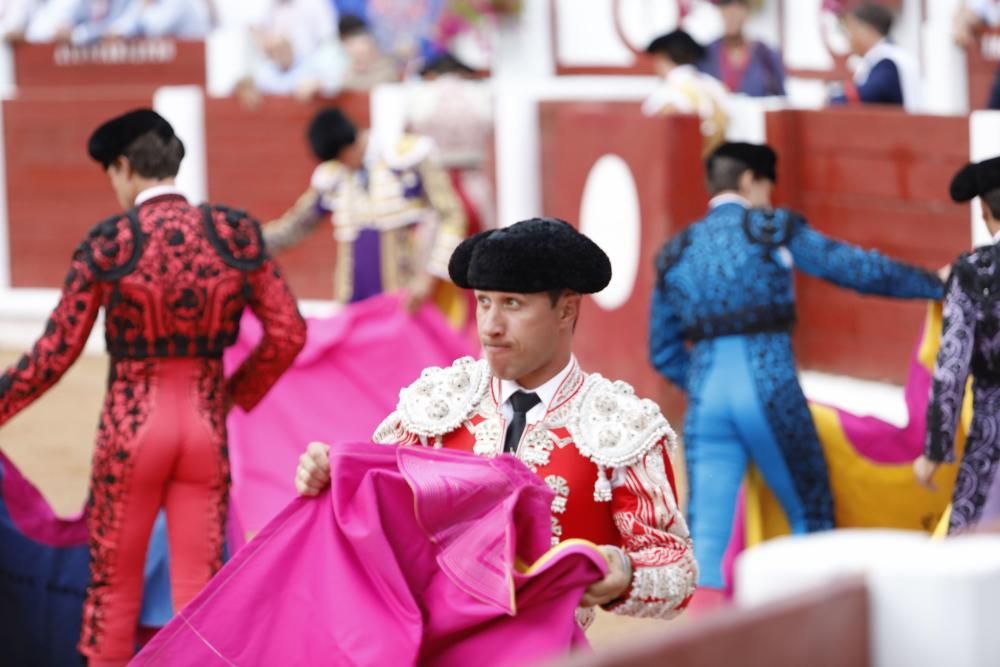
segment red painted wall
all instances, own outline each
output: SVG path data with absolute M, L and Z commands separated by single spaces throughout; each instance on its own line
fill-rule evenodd
M 105 174 L 87 155 L 86 146 L 90 133 L 103 121 L 130 108 L 151 105 L 151 97 L 139 95 L 111 96 L 87 100 L 73 94 L 34 96 L 25 93 L 16 99 L 3 101 L 3 126 L 6 160 L 7 196 L 12 283 L 13 287 L 51 287 L 61 285 L 72 252 L 93 225 L 120 210 Z
M 66 44 L 17 44 L 14 51 L 15 81 L 20 90 L 42 87 L 86 89 L 91 98 L 99 87 L 135 86 L 151 90 L 162 85 L 204 85 L 206 80 L 205 43 L 198 41 L 180 41 L 164 39 L 154 39 L 123 42 L 104 42 L 86 46 L 73 46 Z
M 849 242 L 876 249 L 932 270 L 947 264 L 972 245 L 968 207 L 951 203 L 947 188 L 955 171 L 969 159 L 968 120 L 963 117 L 914 116 L 895 110 L 853 108 L 818 111 L 783 111 L 767 115 L 768 138 L 779 154 L 777 204 L 800 210 L 816 229 Z M 800 364 L 805 368 L 902 383 L 925 310 L 925 303 L 864 297 L 801 274 L 797 280 L 799 321 L 795 344 Z

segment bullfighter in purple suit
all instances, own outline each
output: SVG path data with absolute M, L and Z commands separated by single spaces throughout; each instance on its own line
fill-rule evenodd
M 1000 156 L 980 163 L 969 163 L 957 173 L 951 184 L 951 196 L 955 202 L 966 202 L 979 195 L 986 224 L 993 238 L 993 243 L 960 256 L 953 266 L 946 288 L 941 346 L 936 363 L 927 420 L 928 429 L 924 453 L 914 464 L 915 474 L 921 483 L 930 486 L 932 476 L 940 464 L 955 461 L 955 435 L 961 415 L 967 380 L 972 376 L 973 416 L 954 489 L 948 533 L 952 534 L 1000 517 L 1000 391 L 1000 245 Z

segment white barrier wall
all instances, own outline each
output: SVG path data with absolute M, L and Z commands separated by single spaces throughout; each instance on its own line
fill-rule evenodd
M 872 667 L 995 667 L 1000 664 L 1000 634 L 995 631 L 995 620 L 1000 614 L 1000 536 L 975 536 L 936 541 L 921 533 L 878 530 L 842 530 L 770 541 L 739 556 L 736 569 L 736 601 L 742 606 L 753 606 L 772 601 L 844 577 L 862 575 L 866 580 L 871 599 Z

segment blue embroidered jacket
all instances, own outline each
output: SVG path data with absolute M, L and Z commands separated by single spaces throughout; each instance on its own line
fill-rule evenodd
M 650 354 L 654 367 L 675 385 L 687 391 L 692 356 L 684 342 L 729 335 L 791 331 L 796 317 L 792 267 L 830 282 L 862 293 L 903 298 L 941 299 L 944 287 L 936 274 L 889 259 L 876 251 L 864 250 L 826 236 L 812 229 L 800 215 L 787 210 L 746 209 L 733 202 L 715 207 L 707 216 L 668 242 L 657 256 L 657 283 L 653 295 L 650 323 Z

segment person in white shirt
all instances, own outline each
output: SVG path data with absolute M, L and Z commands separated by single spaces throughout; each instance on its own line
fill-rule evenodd
M 203 39 L 211 29 L 210 12 L 207 0 L 135 0 L 128 7 L 115 21 L 108 26 L 108 36 L 124 38 L 151 37 L 174 37 L 182 39 Z
M 0 0 L 0 34 L 7 43 L 15 43 L 23 40 L 31 17 L 38 5 L 38 0 Z
M 984 28 L 1000 26 L 1000 0 L 966 0 L 955 13 L 953 34 L 954 40 L 959 46 L 967 48 L 975 43 L 979 34 Z M 1000 68 L 998 68 L 986 107 L 990 109 L 1000 109 Z
M 859 5 L 845 17 L 845 26 L 852 53 L 860 59 L 852 81 L 846 82 L 842 91 L 831 96 L 831 104 L 838 105 L 853 103 L 895 105 L 901 106 L 910 112 L 919 112 L 922 106 L 922 84 L 917 63 L 906 51 L 891 41 L 889 36 L 894 22 L 894 14 L 890 8 L 870 2 Z
M 257 63 L 253 69 L 252 86 L 260 93 L 278 95 L 294 95 L 301 99 L 309 99 L 318 94 L 332 95 L 340 90 L 346 63 L 337 39 L 337 17 L 333 5 L 327 0 L 272 0 L 270 8 L 262 22 L 252 30 L 258 53 Z

